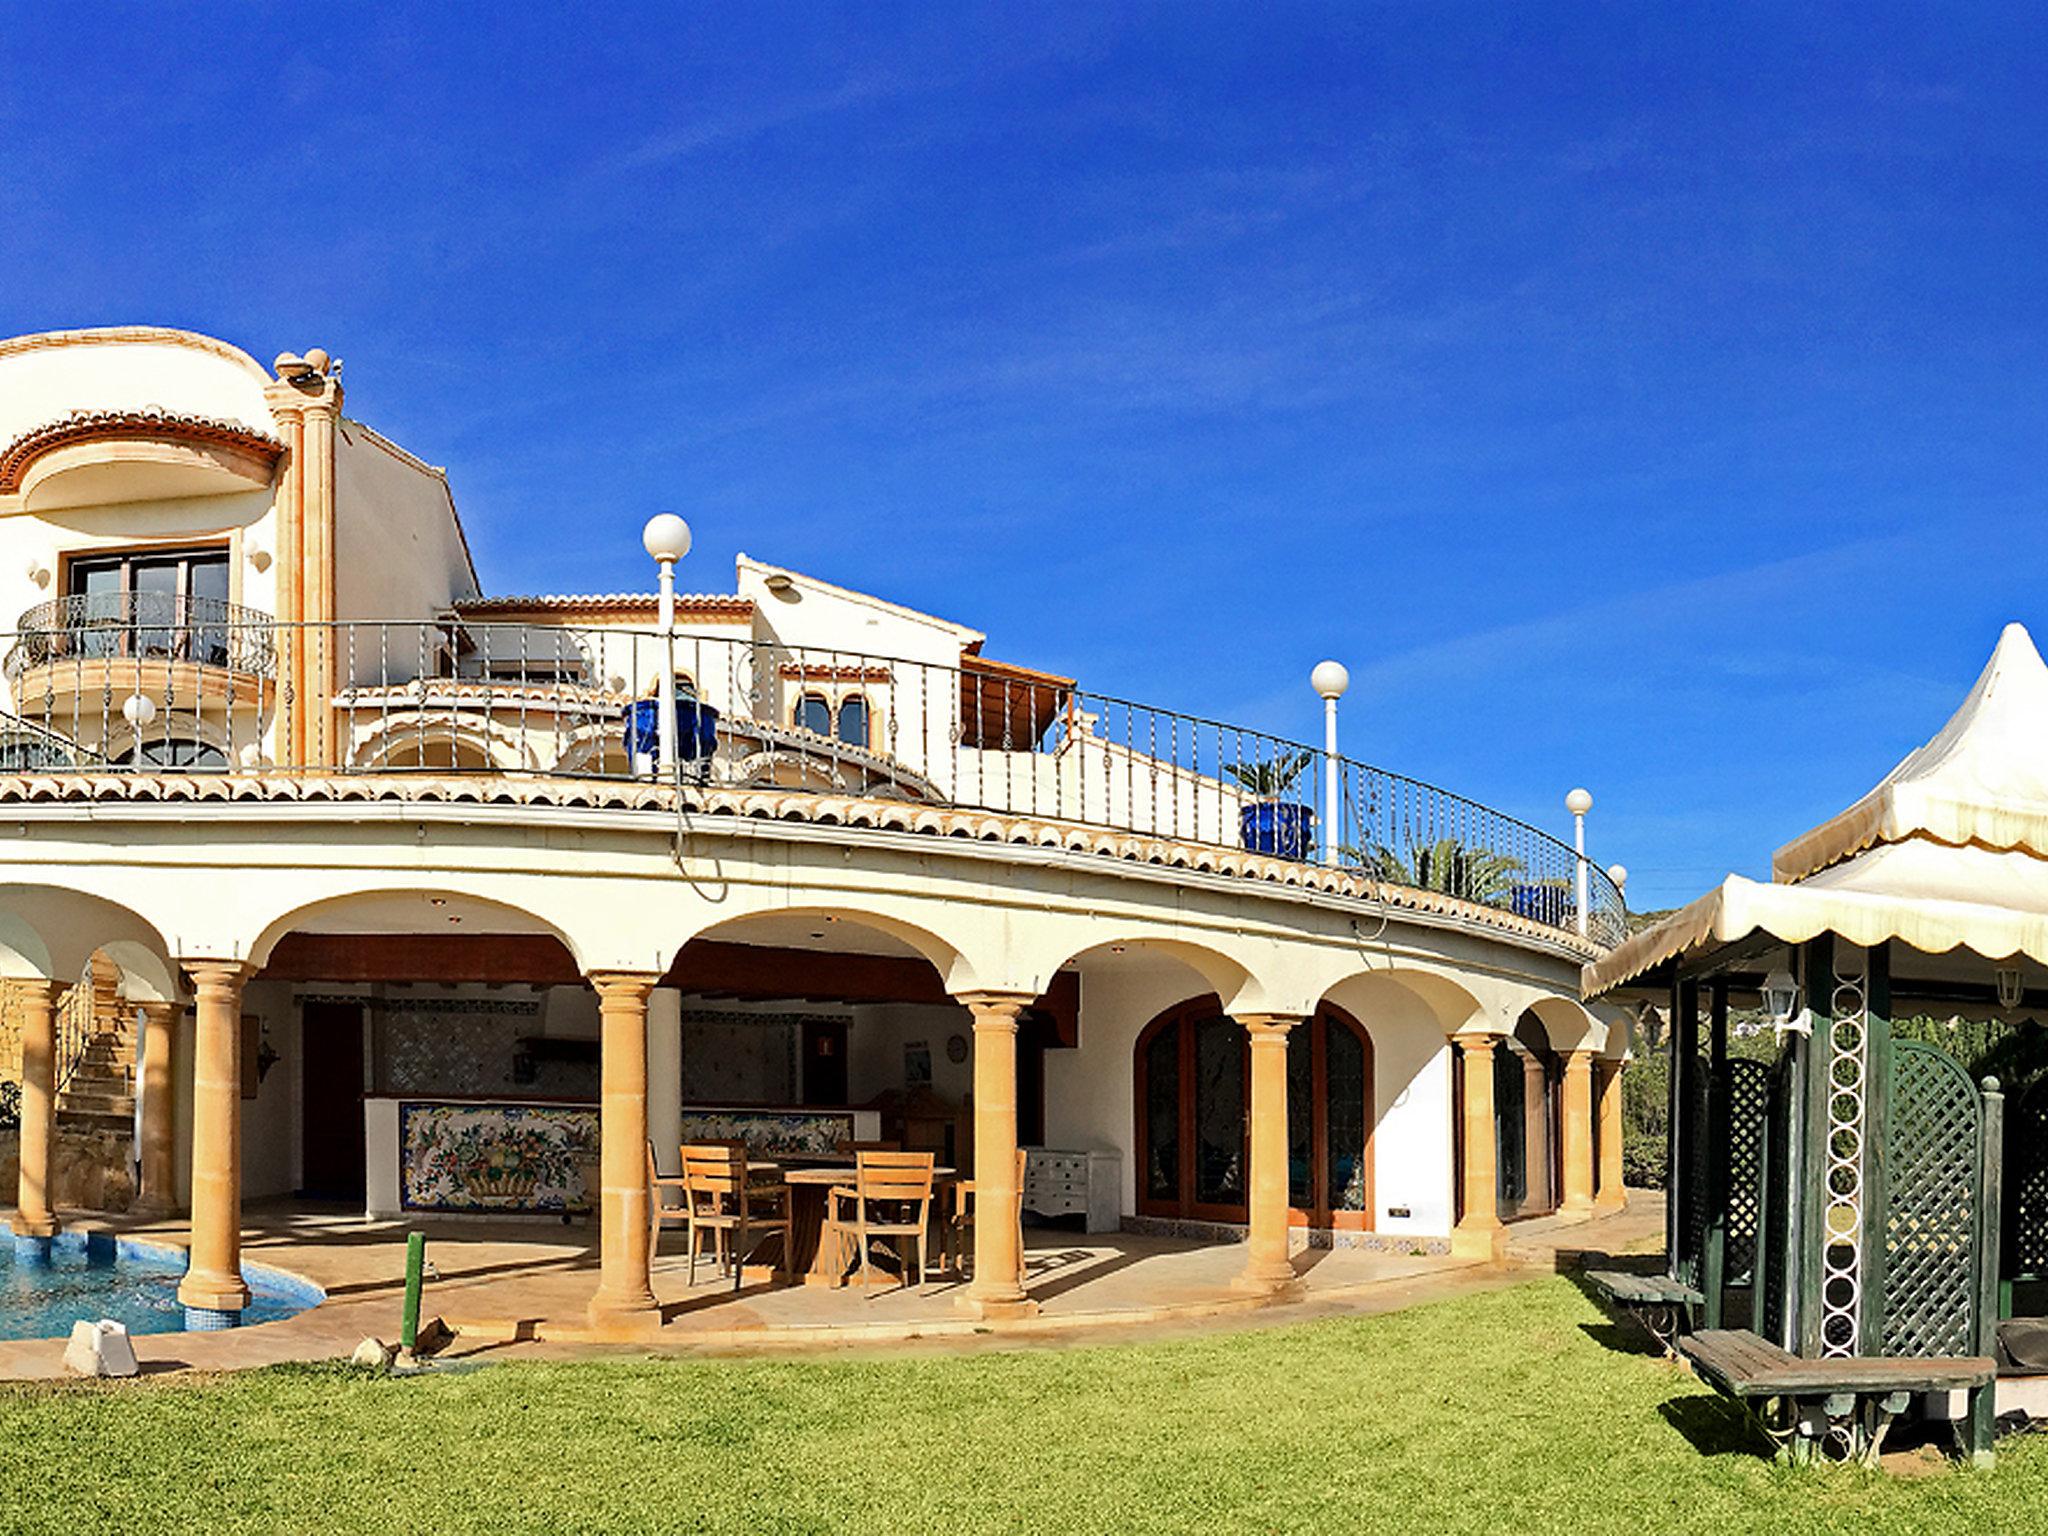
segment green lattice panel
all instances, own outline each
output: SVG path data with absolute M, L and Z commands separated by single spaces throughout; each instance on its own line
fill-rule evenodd
M 2002 1236 L 2002 1259 L 2007 1275 L 2048 1276 L 2048 1076 L 2038 1079 L 2009 1107 L 2005 1131 L 2006 1220 Z
M 1724 1086 L 1728 1135 L 1726 1174 L 1725 1269 L 1729 1285 L 1752 1284 L 1757 1245 L 1763 1145 L 1771 1068 L 1761 1061 L 1737 1057 L 1724 1063 Z
M 1688 1079 L 1686 1158 L 1684 1171 L 1684 1229 L 1681 1235 L 1682 1250 L 1676 1274 L 1690 1284 L 1698 1284 L 1705 1243 L 1709 1157 L 1707 1110 L 1709 1064 L 1704 1057 L 1696 1057 Z
M 1975 1353 L 1981 1104 L 1977 1093 L 1961 1065 L 1938 1048 L 1902 1041 L 1893 1047 L 1886 1153 L 1883 1353 L 1889 1356 L 1923 1357 Z

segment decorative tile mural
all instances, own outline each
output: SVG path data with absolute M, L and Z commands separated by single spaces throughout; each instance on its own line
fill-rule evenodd
M 599 1113 L 595 1107 L 408 1102 L 400 1105 L 400 1201 L 402 1209 L 426 1212 L 556 1212 L 588 1206 L 582 1167 L 596 1162 L 599 1144 Z
M 834 1158 L 841 1144 L 854 1139 L 854 1122 L 851 1113 L 829 1112 L 780 1112 L 769 1110 L 685 1110 L 682 1117 L 683 1142 L 743 1141 L 751 1158 Z

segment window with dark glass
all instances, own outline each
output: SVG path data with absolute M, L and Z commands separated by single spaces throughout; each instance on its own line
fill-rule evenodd
M 838 717 L 838 736 L 841 741 L 864 748 L 869 745 L 869 704 L 863 695 L 855 694 L 844 699 L 840 705 Z
M 792 724 L 822 736 L 831 736 L 833 727 L 831 705 L 823 695 L 815 693 L 805 693 L 796 703 Z

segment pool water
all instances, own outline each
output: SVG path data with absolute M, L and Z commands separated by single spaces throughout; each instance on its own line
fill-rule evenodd
M 183 1332 L 186 1318 L 175 1293 L 185 1265 L 182 1251 L 104 1234 L 63 1233 L 52 1242 L 49 1263 L 23 1263 L 12 1241 L 0 1232 L 0 1340 L 67 1337 L 75 1321 L 109 1319 L 123 1323 L 132 1334 Z M 274 1271 L 245 1266 L 244 1275 L 254 1295 L 243 1315 L 244 1326 L 293 1316 L 324 1298 L 315 1287 Z

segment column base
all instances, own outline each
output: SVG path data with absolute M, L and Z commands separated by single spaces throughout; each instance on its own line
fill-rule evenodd
M 1595 1202 L 1590 1199 L 1567 1199 L 1560 1207 L 1557 1214 L 1562 1218 L 1569 1220 L 1582 1220 L 1589 1219 L 1595 1214 L 1596 1208 Z
M 240 1309 L 225 1309 L 193 1306 L 187 1305 L 184 1310 L 186 1332 L 226 1331 L 241 1326 L 242 1316 Z
M 228 1313 L 238 1316 L 249 1303 L 252 1293 L 239 1275 L 197 1273 L 189 1271 L 177 1289 L 177 1299 L 185 1308 L 189 1318 L 191 1314 Z
M 985 1321 L 998 1322 L 1032 1317 L 1039 1313 L 1041 1305 L 1026 1294 L 979 1296 L 970 1293 L 956 1300 L 956 1309 L 968 1315 Z
M 49 1267 L 52 1257 L 53 1235 L 41 1235 L 16 1229 L 12 1238 L 13 1261 L 16 1266 L 24 1269 Z
M 645 1337 L 658 1333 L 662 1323 L 661 1307 L 651 1294 L 644 1298 L 610 1298 L 601 1294 L 593 1298 L 587 1312 L 587 1321 L 592 1332 L 606 1337 L 628 1339 Z
M 54 1216 L 40 1217 L 26 1217 L 18 1215 L 10 1223 L 10 1230 L 17 1239 L 47 1240 L 55 1236 L 60 1229 L 60 1224 Z
M 1298 1293 L 1303 1287 L 1302 1279 L 1289 1267 L 1284 1272 L 1244 1270 L 1229 1283 L 1233 1291 L 1243 1294 L 1279 1299 Z
M 1507 1240 L 1507 1228 L 1497 1223 L 1491 1226 L 1477 1227 L 1458 1226 L 1452 1233 L 1452 1256 L 1462 1258 L 1488 1260 L 1498 1259 L 1504 1254 Z
M 1624 1193 L 1611 1196 L 1602 1195 L 1594 1200 L 1593 1209 L 1595 1216 L 1601 1217 L 1618 1214 L 1627 1209 L 1628 1201 Z

